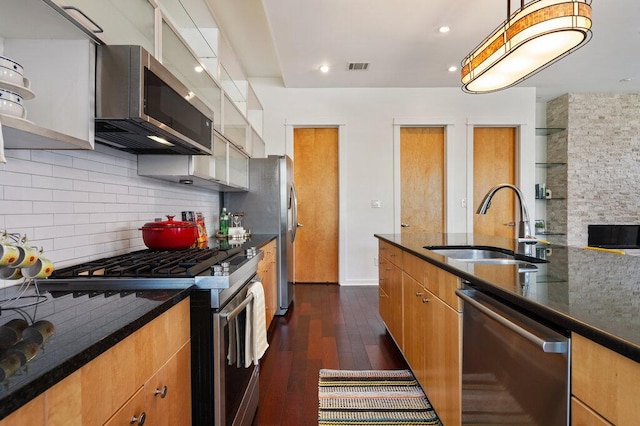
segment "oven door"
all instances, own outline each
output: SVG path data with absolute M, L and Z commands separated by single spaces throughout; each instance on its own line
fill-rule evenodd
M 246 298 L 247 291 L 246 286 L 235 295 L 218 313 L 214 314 L 214 401 L 215 425 L 251 425 L 258 405 L 258 379 L 259 367 L 252 363 L 245 368 L 244 350 L 245 346 L 245 327 L 248 320 L 247 307 L 252 302 L 252 298 Z

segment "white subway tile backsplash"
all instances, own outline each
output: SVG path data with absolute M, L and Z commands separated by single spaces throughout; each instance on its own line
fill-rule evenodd
M 35 240 L 54 239 L 60 237 L 66 237 L 70 235 L 74 235 L 75 233 L 73 225 L 67 225 L 63 226 L 52 226 L 44 228 L 35 228 L 34 231 L 33 237 Z
M 61 225 L 66 225 L 85 224 L 90 223 L 90 214 L 54 214 L 54 225 L 58 226 Z
M 33 214 L 33 201 L 0 200 L 0 215 L 10 215 Z
M 56 250 L 70 248 L 83 247 L 87 247 L 93 243 L 88 235 L 81 235 L 79 236 L 71 236 L 56 238 L 54 244 L 54 249 Z
M 21 173 L 0 170 L 0 182 L 2 182 L 3 186 L 9 186 L 32 187 L 32 176 Z
M 8 158 L 25 160 L 29 161 L 31 158 L 31 151 L 29 150 L 5 150 L 5 156 L 8 160 Z
M 11 161 L 8 160 L 5 166 L 5 170 L 8 171 L 20 173 L 27 175 L 52 176 L 53 165 L 48 164 L 33 162 L 28 159 L 13 158 Z
M 101 213 L 105 212 L 105 205 L 102 203 L 74 203 L 74 213 Z
M 81 170 L 63 167 L 57 166 L 53 166 L 53 176 L 56 177 L 65 178 L 71 180 L 88 180 L 89 172 L 85 170 Z
M 105 193 L 95 193 L 91 192 L 93 193 L 89 193 L 89 202 L 92 203 L 103 203 L 107 205 L 107 206 L 111 203 L 115 203 L 117 202 L 117 198 L 115 194 Z M 106 209 L 105 207 L 105 211 L 109 211 Z
M 86 170 L 92 172 L 103 172 L 105 169 L 105 163 L 103 162 L 80 158 L 73 158 L 73 168 L 82 170 Z
M 87 181 L 73 181 L 73 191 L 96 192 L 100 192 L 100 193 L 104 192 L 104 184 L 102 183 Z
M 49 214 L 26 214 L 22 215 L 11 215 L 6 217 L 5 222 L 7 229 L 15 229 L 21 227 L 49 227 L 53 225 L 53 216 Z
M 66 168 L 72 167 L 72 157 L 64 153 L 52 151 L 42 150 L 35 150 L 31 152 L 31 160 L 35 162 L 50 164 L 56 166 L 60 166 Z
M 33 211 L 42 214 L 50 213 L 48 214 L 59 213 L 73 213 L 73 203 L 63 203 L 51 201 L 33 201 Z
M 126 185 L 104 184 L 104 189 L 105 193 L 114 194 L 124 194 L 128 193 L 129 189 L 130 188 Z
M 7 164 L 0 164 L 0 228 L 27 235 L 33 245 L 43 248 L 46 256 L 59 268 L 99 258 L 145 249 L 139 228 L 145 223 L 158 218 L 165 221 L 167 214 L 175 215 L 179 221 L 181 210 L 203 211 L 210 234 L 214 232 L 219 206 L 218 193 L 171 184 L 164 181 L 137 176 L 137 156 L 96 144 L 96 151 L 47 151 L 13 150 L 7 151 Z M 0 287 L 6 284 L 0 281 Z
M 32 185 L 35 188 L 61 189 L 66 190 L 72 190 L 73 185 L 71 180 L 67 179 L 54 177 L 44 176 L 33 176 Z
M 53 200 L 56 202 L 89 202 L 89 195 L 87 192 L 73 191 L 57 190 L 53 190 Z
M 28 188 L 23 187 L 19 187 L 5 186 L 4 195 L 4 200 L 22 200 L 45 201 L 53 201 L 53 194 L 50 189 Z

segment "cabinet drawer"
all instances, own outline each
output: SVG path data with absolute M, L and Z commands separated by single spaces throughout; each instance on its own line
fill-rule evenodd
M 424 286 L 424 279 L 425 269 L 427 266 L 427 262 L 413 255 L 406 252 L 402 252 L 403 260 L 402 258 L 404 271 L 420 284 Z
M 402 267 L 402 250 L 398 247 L 384 241 L 380 240 L 379 243 L 379 255 L 381 258 L 385 258 L 390 261 L 397 266 Z
M 640 364 L 598 344 L 580 335 L 572 333 L 572 369 L 571 384 L 572 394 L 610 422 L 617 425 L 635 425 L 640 417 L 640 406 L 637 402 L 636 394 L 638 383 L 640 383 Z
M 572 396 L 571 401 L 571 426 L 612 426 L 612 424 L 600 416 L 576 398 Z
M 260 247 L 260 251 L 261 249 L 264 253 L 264 257 L 263 260 L 268 260 L 266 259 L 271 258 L 276 255 L 277 241 L 273 240 Z
M 436 296 L 458 312 L 462 312 L 462 301 L 455 295 L 455 290 L 461 287 L 461 282 L 459 278 L 452 274 L 429 263 L 425 262 L 425 267 L 424 286 Z

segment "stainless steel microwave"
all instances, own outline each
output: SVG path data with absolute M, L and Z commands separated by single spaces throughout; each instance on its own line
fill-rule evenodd
M 99 46 L 97 50 L 96 73 L 96 120 L 95 133 L 96 141 L 129 152 L 139 154 L 212 154 L 213 140 L 213 111 L 209 108 L 188 88 L 166 68 L 141 46 L 120 45 L 116 46 Z

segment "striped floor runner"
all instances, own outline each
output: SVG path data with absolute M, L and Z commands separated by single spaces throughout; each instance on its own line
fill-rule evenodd
M 437 425 L 442 424 L 410 370 L 362 370 L 358 371 L 321 369 L 319 377 L 319 413 L 318 422 L 319 426 L 344 425 Z

